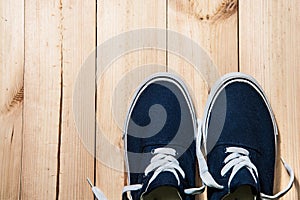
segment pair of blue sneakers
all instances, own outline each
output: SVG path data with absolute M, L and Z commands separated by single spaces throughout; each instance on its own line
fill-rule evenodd
M 193 200 L 196 194 L 202 193 L 207 186 L 208 190 L 207 194 L 209 200 L 250 199 L 277 199 L 284 195 L 292 186 L 294 178 L 293 170 L 282 160 L 284 165 L 290 176 L 289 185 L 282 191 L 273 195 L 274 174 L 277 145 L 276 140 L 278 131 L 275 119 L 269 103 L 261 87 L 252 77 L 241 73 L 231 73 L 222 77 L 211 90 L 205 109 L 202 121 L 197 119 L 191 98 L 186 87 L 181 79 L 169 73 L 159 73 L 150 77 L 142 83 L 136 92 L 128 112 L 125 124 L 124 140 L 125 150 L 125 162 L 128 172 L 128 186 L 124 187 L 122 199 L 145 200 Z M 196 186 L 197 166 L 203 184 L 200 188 Z M 207 155 L 205 160 L 203 152 Z

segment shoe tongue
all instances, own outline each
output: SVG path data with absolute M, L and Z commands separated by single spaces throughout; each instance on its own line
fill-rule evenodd
M 232 180 L 230 184 L 230 192 L 233 192 L 241 186 L 247 185 L 250 186 L 254 195 L 257 195 L 260 190 L 259 188 L 259 184 L 258 181 L 260 180 L 257 180 L 257 184 L 255 181 L 249 170 L 245 167 L 243 167 L 238 171 Z
M 230 175 L 226 176 L 226 182 L 227 183 L 223 184 L 224 188 L 223 190 L 213 189 L 209 188 L 209 199 L 213 200 L 217 200 L 221 199 L 229 194 L 234 192 L 238 189 L 243 186 L 248 186 L 251 188 L 252 194 L 256 196 L 259 192 L 260 190 L 259 186 L 259 182 L 256 183 L 254 179 L 249 171 L 246 167 L 243 167 L 236 173 L 234 177 L 231 181 L 230 186 L 228 186 L 228 182 Z
M 146 177 L 149 180 L 145 181 L 149 184 L 144 184 L 142 190 L 142 195 L 146 195 L 148 194 L 159 187 L 165 186 L 172 187 L 176 188 L 180 195 L 182 196 L 183 194 L 183 184 L 178 185 L 178 182 L 174 174 L 170 172 L 166 171 L 167 172 L 161 172 L 150 184 L 148 183 L 151 178 L 153 174 L 152 172 L 151 175 Z M 179 174 L 180 180 L 181 181 L 183 180 Z

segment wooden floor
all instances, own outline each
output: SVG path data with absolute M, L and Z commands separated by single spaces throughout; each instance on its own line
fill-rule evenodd
M 158 71 L 168 71 L 179 74 L 187 83 L 193 96 L 198 115 L 201 116 L 209 88 L 208 80 L 196 71 L 194 65 L 179 56 L 164 50 L 154 49 L 141 49 L 119 56 L 100 74 L 96 62 L 99 57 L 92 53 L 107 40 L 127 31 L 151 27 L 167 30 L 164 43 L 167 49 L 172 46 L 169 35 L 173 30 L 190 38 L 206 51 L 220 75 L 230 72 L 238 71 L 250 74 L 255 77 L 265 90 L 274 110 L 280 133 L 278 159 L 281 155 L 294 169 L 296 178 L 293 189 L 282 199 L 300 199 L 300 189 L 298 179 L 300 172 L 300 80 L 300 11 L 300 1 L 296 0 L 242 0 L 238 2 L 234 0 L 112 0 L 81 1 L 77 0 L 0 0 L 0 169 L 0 199 L 94 199 L 85 177 L 90 178 L 105 194 L 111 200 L 120 199 L 123 185 L 126 184 L 123 168 L 121 130 L 129 99 L 134 89 L 143 78 Z M 88 102 L 78 108 L 92 115 L 80 117 L 78 122 L 74 113 L 74 89 L 84 62 L 88 57 L 90 68 L 86 72 L 85 77 L 89 77 L 85 85 L 79 85 L 79 90 L 86 92 L 87 96 L 81 96 L 81 101 Z M 279 164 L 276 171 L 277 177 L 274 189 L 278 191 L 288 183 L 288 175 Z M 106 140 L 116 149 L 112 151 L 108 150 Z M 191 59 L 198 59 L 197 54 L 191 54 Z

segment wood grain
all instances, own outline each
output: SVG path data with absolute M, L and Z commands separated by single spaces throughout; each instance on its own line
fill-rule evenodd
M 25 6 L 25 63 L 24 84 L 23 143 L 21 189 L 21 199 L 56 199 L 58 167 L 58 154 L 61 120 L 61 105 L 60 100 L 62 97 L 61 89 L 62 85 L 62 81 L 61 77 L 62 73 L 62 34 L 61 3 L 59 0 L 53 1 L 41 1 L 27 0 Z
M 152 50 L 139 50 L 123 54 L 107 67 L 101 65 L 98 59 L 97 72 L 98 72 L 97 81 L 97 143 L 96 150 L 97 154 L 96 183 L 104 192 L 108 199 L 120 199 L 123 187 L 126 182 L 126 176 L 124 176 L 123 146 L 122 133 L 125 116 L 132 93 L 143 79 L 154 72 L 165 71 L 166 57 L 165 51 Z M 160 28 L 165 28 L 166 24 L 166 5 L 165 1 L 156 0 L 154 1 L 139 1 L 105 0 L 103 1 L 98 1 L 97 20 L 97 40 L 99 47 L 107 40 L 120 34 L 125 32 L 149 27 Z M 130 48 L 126 43 L 130 43 L 130 36 L 123 41 L 114 41 L 125 48 Z M 112 48 L 108 48 L 104 50 L 108 52 L 116 50 Z M 144 66 L 142 65 L 153 64 L 150 66 Z M 143 43 L 137 43 L 142 47 Z
M 201 118 L 207 98 L 210 89 L 219 76 L 232 71 L 238 71 L 238 63 L 237 50 L 238 46 L 237 33 L 237 1 L 214 1 L 194 0 L 190 1 L 174 0 L 168 0 L 168 30 L 172 30 L 184 35 L 195 42 L 201 51 L 197 50 L 193 47 L 192 42 L 178 43 L 178 48 L 183 49 L 184 52 L 190 52 L 186 55 L 191 55 L 189 59 L 178 56 L 168 52 L 168 71 L 176 73 L 181 76 L 188 86 L 194 102 L 198 117 Z M 169 32 L 168 43 L 169 48 L 176 41 L 172 41 L 172 37 Z M 206 193 L 197 198 L 206 198 Z M 198 179 L 198 185 L 201 186 L 201 181 Z M 187 62 L 194 59 L 194 63 Z
M 19 107 L 23 100 L 23 76 L 24 54 L 24 4 L 17 2 L 13 1 L 9 2 L 0 1 L 0 9 L 1 13 L 0 18 L 0 43 L 1 47 L 0 52 L 0 65 L 1 63 L 0 74 L 1 82 L 0 89 L 1 93 L 0 100 L 0 115 L 5 115 L 10 113 Z
M 61 137 L 59 164 L 59 190 L 58 199 L 93 199 L 93 195 L 91 189 L 86 180 L 87 177 L 94 180 L 94 158 L 95 136 L 95 54 L 94 54 L 96 43 L 96 3 L 93 1 L 80 1 L 62 0 L 62 33 L 63 37 L 62 42 L 62 53 L 63 57 L 62 64 L 63 71 L 62 106 Z M 86 75 L 86 82 L 78 82 L 78 77 L 84 64 L 89 65 Z M 75 90 L 84 94 L 81 98 L 82 102 L 72 95 L 74 95 Z M 82 111 L 85 111 L 91 115 L 86 116 Z M 76 83 L 80 85 L 76 87 Z
M 18 199 L 20 190 L 21 159 L 22 139 L 22 120 L 23 98 L 23 78 L 24 56 L 24 2 L 14 1 L 0 1 L 0 81 L 0 163 L 0 199 Z
M 298 77 L 300 76 L 299 66 L 300 56 L 300 40 L 299 36 L 300 26 L 298 9 L 300 6 L 300 1 L 267 1 L 250 0 L 246 1 L 240 1 L 239 14 L 239 41 L 240 67 L 241 71 L 250 74 L 256 78 L 265 90 L 268 97 L 271 102 L 279 128 L 279 138 L 278 161 L 280 156 L 284 158 L 294 169 L 296 180 L 293 188 L 283 199 L 300 199 L 298 178 L 300 174 L 300 162 L 298 154 L 300 150 L 299 143 L 300 139 L 299 132 L 299 122 L 300 116 L 299 112 L 300 92 L 300 82 Z M 277 177 L 275 184 L 275 192 L 278 192 L 284 188 L 288 182 L 289 178 L 282 165 L 278 162 L 276 173 Z

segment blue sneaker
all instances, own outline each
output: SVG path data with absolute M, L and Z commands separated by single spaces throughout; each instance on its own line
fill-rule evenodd
M 203 192 L 204 188 L 195 188 L 195 166 L 196 156 L 195 141 L 197 130 L 197 125 L 195 113 L 191 99 L 185 86 L 180 79 L 168 73 L 159 73 L 150 77 L 144 82 L 140 86 L 135 94 L 127 115 L 124 132 L 125 162 L 128 174 L 128 186 L 125 186 L 123 192 L 123 199 L 145 199 L 165 199 L 180 200 L 184 199 L 189 200 L 194 199 L 193 195 Z
M 208 200 L 233 199 L 276 199 L 284 195 L 292 186 L 294 178 L 293 170 L 282 160 L 283 164 L 290 175 L 290 181 L 287 187 L 283 191 L 273 195 L 274 173 L 277 146 L 276 139 L 278 133 L 276 121 L 267 98 L 259 84 L 250 76 L 240 73 L 232 73 L 224 76 L 218 81 L 210 93 L 203 118 L 202 129 L 204 147 L 207 153 L 207 159 L 208 173 L 214 178 L 215 182 L 210 181 L 203 175 L 202 180 L 208 187 Z M 198 138 L 202 139 L 201 134 Z

